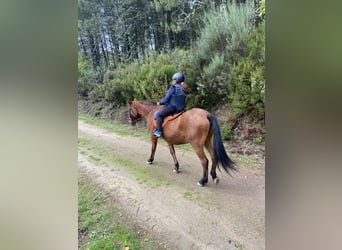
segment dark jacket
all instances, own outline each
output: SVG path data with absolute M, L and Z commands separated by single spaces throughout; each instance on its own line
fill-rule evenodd
M 165 96 L 162 100 L 159 101 L 159 104 L 162 105 L 167 104 L 172 106 L 179 111 L 184 110 L 185 106 L 186 93 L 183 90 L 182 86 L 179 84 L 173 84 L 168 90 Z

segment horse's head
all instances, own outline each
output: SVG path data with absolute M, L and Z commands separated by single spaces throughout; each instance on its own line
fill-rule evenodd
M 136 106 L 136 105 L 135 101 L 129 101 L 129 123 L 134 126 L 139 119 L 141 118 L 141 115 L 140 115 Z
M 130 120 L 129 118 L 129 123 L 133 125 L 143 117 L 147 118 L 151 111 L 155 110 L 157 106 L 157 103 L 153 101 L 139 101 L 135 100 L 133 101 L 129 101 L 129 114 Z

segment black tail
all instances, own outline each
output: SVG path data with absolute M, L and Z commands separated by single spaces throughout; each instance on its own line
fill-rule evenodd
M 225 171 L 230 175 L 229 170 L 237 170 L 235 163 L 229 158 L 225 150 L 224 146 L 222 142 L 221 132 L 216 118 L 214 115 L 210 114 L 209 113 L 208 117 L 211 126 L 213 130 L 213 145 L 215 161 L 217 162 L 219 168 L 219 164 L 221 164 Z

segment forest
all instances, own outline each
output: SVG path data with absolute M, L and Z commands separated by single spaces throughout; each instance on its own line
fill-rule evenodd
M 129 100 L 137 99 L 158 101 L 163 97 L 171 82 L 172 75 L 179 71 L 184 73 L 190 92 L 187 98 L 187 108 L 198 107 L 221 114 L 222 135 L 224 139 L 233 139 L 237 126 L 245 131 L 244 137 L 258 143 L 264 142 L 265 127 L 265 0 L 217 0 L 213 1 L 203 0 L 78 0 L 78 92 L 79 100 L 86 100 L 92 103 L 100 103 L 111 108 L 126 107 Z

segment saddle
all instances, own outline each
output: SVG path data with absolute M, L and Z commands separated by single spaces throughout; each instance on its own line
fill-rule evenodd
M 186 111 L 181 111 L 172 115 L 166 116 L 163 121 L 162 126 L 163 129 L 165 125 L 170 121 L 175 119 L 179 116 L 185 112 Z M 153 124 L 155 128 L 157 125 L 156 121 L 157 120 L 153 119 Z

